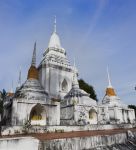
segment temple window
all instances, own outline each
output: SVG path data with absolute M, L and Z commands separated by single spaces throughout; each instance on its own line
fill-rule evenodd
M 68 91 L 68 85 L 66 79 L 64 79 L 62 83 L 62 91 Z
M 89 112 L 89 119 L 91 120 L 97 118 L 97 114 L 95 110 L 93 109 L 92 108 Z

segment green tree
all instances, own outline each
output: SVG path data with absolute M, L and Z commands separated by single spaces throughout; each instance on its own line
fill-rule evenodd
M 135 117 L 136 115 L 136 106 L 134 105 L 128 105 L 129 108 L 134 109 L 135 113 Z
M 3 102 L 1 98 L 0 100 L 0 114 L 2 114 L 3 110 Z
M 82 79 L 80 79 L 79 81 L 78 79 L 79 85 L 79 87 L 85 91 L 89 94 L 90 94 L 90 98 L 94 99 L 94 100 L 98 101 L 96 93 L 93 87 L 94 86 L 92 86 L 87 83 Z
M 7 94 L 5 90 L 3 89 L 2 93 L 0 90 L 0 114 L 4 113 L 3 112 L 3 102 L 6 98 Z

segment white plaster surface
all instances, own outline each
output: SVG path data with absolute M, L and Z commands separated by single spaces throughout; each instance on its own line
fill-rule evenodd
M 114 146 L 116 146 L 120 144 L 124 144 L 125 145 L 128 139 L 127 134 L 125 133 L 119 133 L 121 134 L 109 135 L 102 135 L 86 137 L 67 138 L 61 139 L 56 139 L 50 140 L 40 141 L 34 138 L 30 137 L 10 138 L 6 138 L 0 139 L 0 150 L 84 150 L 93 150 L 98 148 L 100 149 L 104 147 L 108 150 L 111 149 L 115 150 L 114 149 Z M 130 148 L 130 144 L 129 146 L 128 148 Z M 129 149 L 125 149 L 127 150 Z M 109 148 L 110 147 L 112 148 Z
M 116 129 L 131 128 L 136 127 L 134 124 L 120 124 L 116 125 L 118 124 L 110 125 L 111 124 L 107 125 L 99 125 L 93 124 L 95 125 L 89 125 L 83 126 L 85 125 L 80 126 L 82 125 L 75 126 L 71 125 L 67 126 L 52 126 L 54 125 L 50 126 L 45 126 L 47 127 L 39 126 L 32 126 L 32 128 L 27 132 L 32 133 L 44 133 L 48 131 L 49 132 L 56 132 L 57 130 L 60 131 L 64 132 L 77 131 L 84 131 L 91 130 L 89 131 L 98 130 L 103 130 Z M 22 126 L 15 126 L 13 127 L 8 127 L 5 129 L 6 128 L 2 128 L 2 133 L 0 134 L 4 135 L 8 135 L 21 134 L 23 133 L 23 129 Z M 17 132 L 18 131 L 20 132 Z
M 91 150 L 93 149 L 97 150 L 97 148 L 101 148 L 99 150 L 102 148 L 100 147 L 106 147 L 111 146 L 115 144 L 119 144 L 124 143 L 126 142 L 127 138 L 125 133 L 121 134 L 120 134 L 105 136 L 95 136 L 89 137 L 73 138 L 61 139 L 49 140 L 44 142 L 44 150 L 61 150 L 59 149 L 64 150 Z
M 22 138 L 6 138 L 0 139 L 0 150 L 38 150 L 39 142 L 40 141 L 36 139 L 31 137 L 24 137 Z

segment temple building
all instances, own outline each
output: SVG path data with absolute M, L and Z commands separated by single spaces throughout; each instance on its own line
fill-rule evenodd
M 119 97 L 117 95 L 114 88 L 112 86 L 109 73 L 108 68 L 107 70 L 108 82 L 109 84 L 107 88 L 106 87 L 106 92 L 104 97 L 102 101 L 99 106 L 100 107 L 99 110 L 99 120 L 102 124 L 103 121 L 104 125 L 106 123 L 115 123 L 119 124 L 124 123 L 134 123 L 135 119 L 135 114 L 134 109 L 130 109 L 126 104 L 123 104 Z
M 60 120 L 61 118 L 61 124 L 64 125 L 84 125 L 93 124 L 97 124 L 97 105 L 96 101 L 90 98 L 88 93 L 87 93 L 83 90 L 79 88 L 79 84 L 78 82 L 76 68 L 74 67 L 75 69 L 73 77 L 72 87 L 71 89 L 61 102 L 61 115 Z
M 73 68 L 67 58 L 65 49 L 61 46 L 60 38 L 59 37 L 56 30 L 56 20 L 55 18 L 54 26 L 54 30 L 50 38 L 49 42 L 48 47 L 45 51 L 43 55 L 43 58 L 38 68 L 39 72 L 39 79 L 41 84 L 44 88 L 47 93 L 51 96 L 49 97 L 57 98 L 61 98 L 61 99 L 68 93 L 71 88 L 72 84 L 73 72 Z
M 28 73 L 27 80 L 19 87 L 17 89 L 14 96 L 13 97 L 11 108 L 11 124 L 9 124 L 13 126 L 17 126 L 24 125 L 28 120 L 31 124 L 32 125 L 59 125 L 60 123 L 60 110 L 59 103 L 56 101 L 50 100 L 49 102 L 48 93 L 46 93 L 44 89 L 41 85 L 39 81 L 39 75 L 38 70 L 36 67 L 36 44 L 35 42 L 34 48 L 31 66 L 30 67 L 28 71 Z M 56 116 L 54 114 L 55 112 Z
M 78 72 L 75 64 L 72 66 L 67 58 L 65 49 L 61 45 L 60 39 L 57 33 L 56 28 L 56 19 L 55 19 L 53 32 L 50 38 L 48 46 L 43 55 L 43 57 L 37 68 L 36 63 L 36 42 L 34 45 L 32 60 L 28 73 L 26 81 L 21 85 L 21 72 L 20 72 L 18 85 L 16 89 L 15 93 L 10 93 L 4 101 L 3 125 L 8 128 L 8 127 L 11 126 L 11 127 L 24 126 L 25 123 L 28 122 L 33 126 L 38 126 L 43 127 L 48 126 L 51 130 L 55 128 L 63 127 L 64 129 L 69 126 L 74 126 L 76 130 L 80 126 L 86 127 L 90 125 L 90 130 L 92 124 L 96 125 L 119 124 L 133 124 L 135 121 L 135 114 L 133 109 L 129 109 L 128 106 L 122 103 L 111 84 L 109 73 L 107 70 L 108 76 L 108 80 L 109 84 L 107 88 L 103 100 L 98 103 L 94 99 L 90 98 L 88 93 L 87 93 L 79 87 L 78 78 Z M 8 135 L 8 130 L 7 128 L 7 133 Z

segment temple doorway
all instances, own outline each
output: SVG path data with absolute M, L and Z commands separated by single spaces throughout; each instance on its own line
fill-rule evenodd
M 90 109 L 89 114 L 89 118 L 90 124 L 97 124 L 97 113 L 95 109 Z
M 43 106 L 40 104 L 36 104 L 31 110 L 30 115 L 30 119 L 31 125 L 46 125 L 46 112 L 44 106 Z

